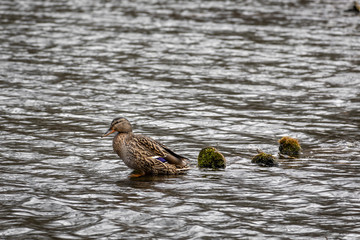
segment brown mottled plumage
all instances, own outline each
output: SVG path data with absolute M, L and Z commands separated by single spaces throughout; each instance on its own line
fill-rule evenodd
M 170 175 L 179 174 L 189 169 L 187 158 L 181 156 L 175 153 L 162 144 L 146 136 L 139 134 L 134 134 L 132 131 L 132 127 L 129 121 L 122 117 L 120 117 L 113 120 L 108 131 L 103 136 L 107 136 L 114 132 L 119 132 L 113 139 L 113 149 L 130 169 L 134 169 L 136 173 L 131 175 L 133 177 L 141 176 L 146 174 L 157 175 Z

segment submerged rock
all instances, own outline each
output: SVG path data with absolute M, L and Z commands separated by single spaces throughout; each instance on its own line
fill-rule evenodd
M 226 160 L 225 158 L 216 148 L 212 147 L 206 147 L 201 150 L 198 156 L 198 166 L 201 168 L 214 168 L 212 169 L 225 168 L 226 166 Z
M 283 137 L 278 141 L 280 145 L 279 148 L 280 154 L 279 154 L 280 156 L 284 155 L 288 155 L 291 158 L 295 158 L 299 157 L 301 149 L 301 147 L 297 139 L 286 136 L 284 137 Z
M 274 167 L 278 166 L 278 163 L 274 156 L 270 154 L 267 154 L 263 152 L 259 152 L 258 154 L 253 157 L 251 162 L 254 163 L 258 164 L 259 166 L 266 167 Z

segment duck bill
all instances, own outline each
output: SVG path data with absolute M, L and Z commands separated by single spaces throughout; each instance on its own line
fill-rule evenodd
M 105 137 L 115 132 L 115 130 L 111 129 L 107 130 L 102 136 L 103 137 Z

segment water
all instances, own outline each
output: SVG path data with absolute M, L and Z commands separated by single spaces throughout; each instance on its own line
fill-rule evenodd
M 360 179 L 359 175 L 360 159 L 360 53 L 359 14 L 344 12 L 352 1 L 306 1 L 302 0 L 264 1 L 85 1 L 23 1 L 3 0 L 0 9 L 0 122 L 1 134 L 0 157 L 0 239 L 7 239 L 247 239 L 360 239 Z M 112 150 L 111 138 L 100 139 L 113 118 L 122 115 L 133 123 L 134 131 L 153 137 L 177 152 L 190 158 L 193 168 L 188 174 L 176 177 L 150 177 L 128 179 L 130 171 Z M 250 163 L 257 149 L 277 155 L 277 140 L 286 135 L 298 138 L 304 150 L 299 160 L 282 160 L 279 168 L 261 168 Z M 228 167 L 222 171 L 199 170 L 196 166 L 197 154 L 205 146 L 215 146 L 227 157 Z

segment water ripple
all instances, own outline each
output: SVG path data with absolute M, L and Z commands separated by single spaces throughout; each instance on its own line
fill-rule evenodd
M 342 11 L 348 7 L 344 1 L 244 1 L 240 3 L 236 1 L 112 1 L 4 1 L 0 8 L 0 113 L 1 145 L 0 236 L 5 238 L 80 239 L 121 239 L 125 238 L 190 239 L 214 238 L 237 239 L 249 238 L 264 239 L 290 238 L 295 239 L 355 239 L 359 237 L 359 176 L 359 68 L 358 15 Z M 128 180 L 129 170 L 112 150 L 110 138 L 99 139 L 115 116 L 125 116 L 131 121 L 136 132 L 151 136 L 191 159 L 192 169 L 187 175 L 175 177 L 147 177 Z M 280 168 L 259 168 L 249 161 L 259 148 L 276 156 L 278 149 L 277 140 L 286 134 L 300 139 L 304 152 L 298 160 L 279 160 Z M 219 171 L 201 170 L 196 167 L 196 158 L 201 148 L 211 145 L 217 147 L 228 159 L 227 169 Z

